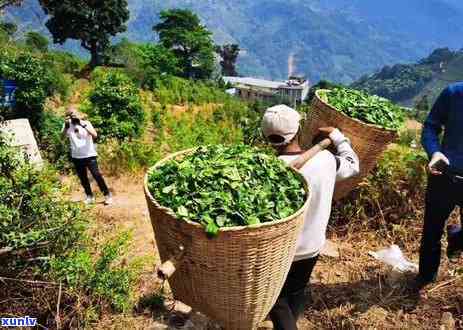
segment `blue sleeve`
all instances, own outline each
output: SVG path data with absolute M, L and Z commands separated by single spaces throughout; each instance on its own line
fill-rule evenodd
M 434 105 L 424 124 L 422 135 L 422 144 L 430 159 L 434 153 L 440 151 L 441 147 L 439 139 L 439 135 L 441 134 L 444 124 L 445 124 L 449 108 L 450 89 L 447 87 L 440 95 Z

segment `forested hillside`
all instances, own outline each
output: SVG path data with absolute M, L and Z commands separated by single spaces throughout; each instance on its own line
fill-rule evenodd
M 463 51 L 452 51 L 447 48 L 437 49 L 427 57 L 422 59 L 414 64 L 397 64 L 393 66 L 386 66 L 376 73 L 372 75 L 363 77 L 352 84 L 353 87 L 366 90 L 371 93 L 385 97 L 408 106 L 414 106 L 425 98 L 427 104 L 432 104 L 442 90 L 446 86 L 451 83 L 463 80 Z
M 345 83 L 358 79 L 363 74 L 370 73 L 387 64 L 414 62 L 436 48 L 446 46 L 455 49 L 461 48 L 463 9 L 461 4 L 454 0 L 406 1 L 393 0 L 385 2 L 350 0 L 323 1 L 281 0 L 266 1 L 244 0 L 230 2 L 225 0 L 207 1 L 171 0 L 158 1 L 129 0 L 131 16 L 126 36 L 135 41 L 153 41 L 156 37 L 152 30 L 161 9 L 172 7 L 187 7 L 197 12 L 205 23 L 214 33 L 214 39 L 218 44 L 233 42 L 240 44 L 243 50 L 239 62 L 239 73 L 281 79 L 288 76 L 288 62 L 291 57 L 295 65 L 293 73 L 304 74 L 313 82 L 322 78 Z M 31 29 L 45 31 L 44 22 L 45 18 L 36 0 L 27 0 L 22 8 L 11 8 L 5 17 L 17 22 L 23 31 Z M 80 48 L 74 43 L 68 43 L 67 47 L 78 53 Z

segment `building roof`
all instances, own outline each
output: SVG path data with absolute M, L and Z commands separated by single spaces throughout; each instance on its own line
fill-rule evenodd
M 258 87 L 265 88 L 277 89 L 281 87 L 286 85 L 286 83 L 285 82 L 277 81 L 273 81 L 248 77 L 231 77 L 225 76 L 227 77 L 223 77 L 223 79 L 226 83 L 237 84 L 241 84 L 245 85 Z

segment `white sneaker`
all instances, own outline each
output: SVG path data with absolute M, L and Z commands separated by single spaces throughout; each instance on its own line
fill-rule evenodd
M 89 205 L 93 204 L 95 203 L 95 199 L 94 196 L 87 196 L 85 200 L 84 199 L 84 204 Z
M 109 206 L 110 205 L 114 204 L 113 203 L 113 199 L 111 194 L 109 194 L 105 196 L 104 204 Z

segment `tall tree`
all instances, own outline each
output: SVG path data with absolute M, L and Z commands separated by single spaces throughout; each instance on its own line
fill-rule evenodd
M 212 38 L 212 34 L 206 27 L 202 25 L 198 16 L 189 10 L 179 9 L 170 9 L 172 10 L 162 11 L 160 15 L 161 22 L 152 28 L 159 34 L 160 41 L 163 46 L 171 50 L 176 54 L 180 61 L 183 71 L 185 77 L 202 79 L 209 78 L 214 70 L 214 44 Z
M 225 45 L 216 47 L 216 52 L 221 58 L 220 64 L 222 68 L 222 76 L 237 76 L 238 74 L 236 68 L 236 64 L 240 51 L 239 45 L 235 44 L 227 44 Z
M 39 0 L 45 13 L 50 16 L 46 25 L 53 37 L 55 43 L 63 44 L 67 39 L 75 39 L 81 41 L 81 46 L 86 49 L 91 53 L 91 59 L 90 64 L 91 68 L 102 64 L 103 54 L 110 44 L 110 37 L 126 30 L 125 22 L 129 19 L 128 0 Z

